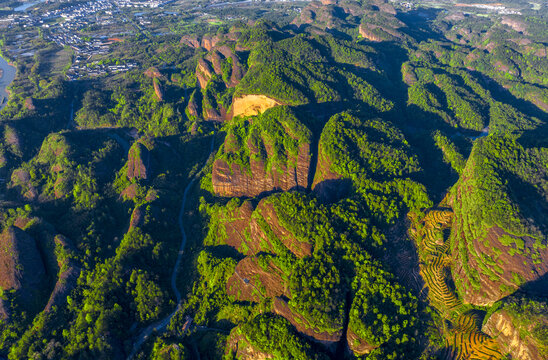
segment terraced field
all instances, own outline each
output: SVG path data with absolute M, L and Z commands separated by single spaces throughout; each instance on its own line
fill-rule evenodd
M 451 353 L 451 359 L 458 360 L 492 360 L 501 359 L 502 355 L 499 350 L 498 345 L 494 339 L 481 332 L 482 316 L 473 310 L 459 316 L 455 322 L 455 326 L 450 330 L 446 339 L 447 343 L 447 348 L 454 349 Z
M 447 208 L 430 210 L 411 230 L 410 234 L 414 237 L 419 251 L 420 263 L 420 273 L 424 280 L 430 302 L 442 315 L 451 324 L 445 334 L 446 347 L 440 358 L 446 360 L 491 360 L 502 359 L 497 342 L 481 331 L 483 316 L 479 311 L 469 310 L 451 287 L 451 258 L 449 254 L 449 247 L 445 240 L 444 232 L 450 228 L 452 222 L 453 212 Z

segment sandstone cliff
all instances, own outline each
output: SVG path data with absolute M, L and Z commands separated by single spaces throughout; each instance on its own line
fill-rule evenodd
M 212 178 L 213 187 L 216 194 L 220 196 L 242 196 L 253 197 L 276 190 L 302 189 L 307 188 L 311 154 L 310 152 L 311 134 L 286 107 L 271 109 L 259 117 L 251 119 L 251 123 L 247 122 L 235 124 L 233 130 L 229 130 L 224 143 L 213 165 Z M 238 133 L 240 125 L 244 125 L 245 133 L 243 137 Z
M 330 333 L 319 330 L 315 325 L 299 314 L 291 309 L 287 302 L 281 298 L 279 297 L 274 299 L 272 307 L 273 312 L 287 319 L 297 330 L 299 332 L 314 339 L 314 340 L 323 344 L 329 348 L 334 347 L 341 340 L 343 332 L 342 326 L 338 332 Z
M 548 248 L 544 231 L 546 202 L 545 195 L 540 195 L 546 185 L 546 177 L 541 175 L 535 180 L 519 179 L 517 175 L 509 175 L 516 171 L 514 166 L 493 168 L 493 156 L 500 157 L 498 150 L 491 150 L 505 142 L 505 146 L 512 151 L 502 163 L 506 161 L 526 164 L 536 161 L 528 151 L 501 138 L 489 137 L 476 142 L 460 179 L 451 192 L 450 203 L 455 212 L 451 233 L 451 245 L 452 271 L 457 289 L 465 302 L 476 305 L 490 305 L 515 291 L 526 283 L 539 282 L 537 289 L 547 295 L 545 276 L 548 272 Z M 509 181 L 506 185 L 499 181 L 502 171 Z M 519 156 L 519 160 L 514 160 L 512 156 Z
M 0 235 L 0 287 L 4 290 L 15 290 L 24 305 L 32 305 L 46 281 L 46 272 L 43 261 L 38 250 L 34 239 L 29 236 L 26 232 L 15 227 L 7 227 Z
M 274 254 L 280 252 L 280 245 L 285 249 L 289 250 L 292 254 L 299 258 L 310 256 L 313 250 L 313 243 L 312 239 L 301 239 L 291 232 L 280 219 L 272 199 L 267 197 L 261 200 L 255 210 L 251 202 L 247 201 L 237 208 L 218 215 L 218 226 L 211 235 L 221 242 L 233 247 L 237 250 L 246 255 L 251 256 L 263 252 Z M 250 267 L 254 261 L 250 260 L 245 260 L 252 262 L 245 265 L 248 270 L 253 271 Z M 275 293 L 279 290 L 273 290 Z
M 271 298 L 288 293 L 287 285 L 282 270 L 268 257 L 248 256 L 239 262 L 236 267 L 234 273 L 229 279 L 226 286 L 228 294 L 240 301 L 246 301 L 259 302 L 265 298 Z
M 150 153 L 147 147 L 139 142 L 135 142 L 131 147 L 128 153 L 128 160 L 127 177 L 130 179 L 138 179 L 147 180 L 150 176 Z
M 512 359 L 527 360 L 539 360 L 546 359 L 547 353 L 541 354 L 539 350 L 539 346 L 543 346 L 545 351 L 548 349 L 546 344 L 541 344 L 538 340 L 533 338 L 530 334 L 535 326 L 540 324 L 532 321 L 531 326 L 522 328 L 516 323 L 516 319 L 507 311 L 503 309 L 492 314 L 484 326 L 482 330 L 496 340 L 500 348 L 503 352 L 511 355 Z M 548 326 L 545 322 L 544 326 Z
M 60 269 L 57 281 L 44 310 L 46 313 L 51 311 L 53 307 L 62 308 L 67 301 L 67 297 L 74 288 L 81 271 L 81 269 L 72 258 L 75 251 L 72 244 L 68 239 L 61 235 L 57 235 L 54 240 L 55 244 L 58 249 L 58 256 L 62 257 L 58 259 L 58 265 Z
M 359 337 L 356 333 L 349 328 L 347 328 L 346 338 L 349 350 L 357 356 L 361 356 L 365 355 L 369 353 L 378 347 L 371 345 L 364 340 Z

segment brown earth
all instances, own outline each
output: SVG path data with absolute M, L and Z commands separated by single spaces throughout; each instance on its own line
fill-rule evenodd
M 243 169 L 237 164 L 230 165 L 224 160 L 218 159 L 213 163 L 212 182 L 215 193 L 219 196 L 232 197 L 240 197 L 242 196 L 253 197 L 275 190 L 280 190 L 287 191 L 291 189 L 304 188 L 308 187 L 308 176 L 311 156 L 309 144 L 305 143 L 299 147 L 298 154 L 296 161 L 296 166 L 285 164 L 278 165 L 278 168 L 267 171 L 265 162 L 260 159 L 254 159 L 254 154 L 258 154 L 258 150 L 254 149 L 249 149 L 252 154 L 250 157 L 250 170 Z M 267 148 L 267 155 L 271 157 L 270 149 Z M 231 139 L 224 139 L 226 144 Z
M 534 340 L 528 335 L 530 329 L 524 329 L 516 328 L 511 315 L 503 309 L 492 314 L 481 330 L 495 339 L 503 353 L 509 353 L 513 359 L 528 360 L 541 360 L 545 359 L 539 352 Z
M 287 319 L 299 332 L 328 347 L 328 348 L 333 347 L 341 340 L 343 334 L 342 329 L 332 334 L 321 331 L 316 327 L 308 322 L 304 317 L 299 314 L 292 311 L 287 302 L 281 298 L 278 297 L 274 299 L 272 307 L 273 312 Z
M 239 301 L 246 301 L 259 302 L 265 297 L 270 298 L 283 295 L 288 293 L 287 285 L 284 279 L 282 270 L 275 265 L 272 261 L 268 261 L 267 269 L 263 269 L 259 263 L 259 259 L 255 256 L 248 256 L 240 261 L 237 265 L 234 273 L 228 280 L 226 287 L 228 294 L 235 297 Z
M 30 303 L 37 291 L 42 288 L 46 281 L 46 272 L 44 264 L 37 247 L 34 239 L 21 229 L 12 226 L 5 229 L 0 235 L 0 287 L 4 290 L 15 290 L 20 296 L 23 303 Z

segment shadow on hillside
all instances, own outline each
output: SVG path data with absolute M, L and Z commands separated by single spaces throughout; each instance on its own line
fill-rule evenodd
M 528 282 L 523 285 L 519 288 L 518 292 L 522 292 L 528 294 L 528 295 L 541 296 L 545 297 L 548 296 L 548 273 L 545 274 L 538 278 L 537 280 Z

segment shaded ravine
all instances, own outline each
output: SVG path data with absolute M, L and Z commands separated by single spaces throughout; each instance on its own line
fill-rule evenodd
M 184 228 L 184 223 L 183 219 L 188 193 L 196 180 L 206 167 L 209 159 L 214 150 L 215 134 L 213 134 L 211 142 L 209 154 L 202 167 L 194 176 L 190 182 L 186 187 L 184 191 L 178 218 L 178 224 L 181 235 L 181 241 L 176 262 L 171 277 L 171 286 L 177 300 L 177 306 L 174 311 L 165 317 L 145 328 L 138 336 L 135 341 L 131 352 L 127 359 L 129 360 L 133 358 L 141 346 L 153 332 L 157 332 L 164 331 L 172 318 L 181 308 L 181 295 L 176 283 L 177 278 L 182 257 L 186 246 L 187 238 Z

